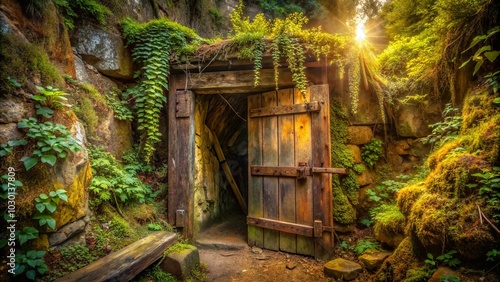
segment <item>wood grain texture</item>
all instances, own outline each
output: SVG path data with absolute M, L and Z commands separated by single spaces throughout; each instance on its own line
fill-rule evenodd
M 312 157 L 314 167 L 322 168 L 330 168 L 331 164 L 330 145 L 330 141 L 329 94 L 328 85 L 315 85 L 310 87 L 312 99 L 321 103 L 321 109 L 319 113 L 312 113 L 312 130 L 313 134 L 312 145 L 314 149 Z M 326 173 L 318 173 L 313 175 L 314 219 L 321 221 L 323 226 L 329 227 L 333 226 L 331 175 Z M 323 236 L 315 239 L 315 258 L 328 259 L 333 255 L 334 238 L 332 232 L 327 232 L 323 231 Z
M 252 119 L 248 118 L 248 160 L 249 166 L 255 165 L 262 166 L 262 119 Z M 249 169 L 248 206 L 248 215 L 255 217 L 263 217 L 263 196 L 262 192 L 263 182 L 263 177 L 259 176 L 253 176 Z M 264 247 L 263 240 L 263 228 L 250 225 L 248 227 L 248 245 L 253 246 Z M 260 94 L 248 96 L 248 113 L 252 109 L 262 107 L 262 95 Z
M 289 105 L 289 104 L 279 105 L 275 107 L 270 107 L 254 109 L 250 112 L 250 117 L 254 118 L 257 117 L 271 116 L 282 115 L 288 115 L 301 113 L 314 112 L 319 112 L 320 108 L 320 104 L 314 101 L 310 103 L 304 104 Z M 292 89 L 286 89 L 284 90 L 280 90 L 278 95 L 283 95 L 282 91 L 294 93 Z M 291 102 L 293 103 L 293 97 Z M 286 100 L 282 102 L 287 102 Z
M 263 129 L 262 135 L 263 139 L 262 144 L 262 165 L 267 166 L 276 166 L 279 164 L 278 151 L 278 120 L 276 116 L 262 117 Z M 279 209 L 278 205 L 279 197 L 279 179 L 275 177 L 264 177 L 263 182 L 264 218 L 272 219 L 276 220 L 279 219 Z M 279 232 L 274 230 L 264 229 L 264 248 L 272 250 L 279 250 Z M 277 105 L 277 91 L 270 91 L 262 94 L 263 107 L 273 107 Z
M 304 236 L 312 237 L 314 231 L 312 226 L 304 225 L 293 223 L 284 222 L 279 220 L 275 220 L 263 218 L 258 218 L 247 216 L 247 223 L 253 225 L 275 230 L 282 231 L 283 234 L 296 236 L 294 235 L 297 234 Z
M 295 140 L 295 164 L 297 167 L 300 162 L 306 162 L 308 167 L 312 166 L 311 120 L 310 113 L 294 114 Z M 313 209 L 312 180 L 310 176 L 303 180 L 296 180 L 296 222 L 299 224 L 312 225 L 313 219 Z M 305 255 L 314 255 L 314 242 L 311 238 L 302 236 L 297 236 L 297 253 Z M 311 101 L 310 95 L 309 91 L 303 95 L 299 90 L 294 89 L 294 104 L 303 104 Z
M 192 237 L 194 220 L 193 215 L 193 204 L 194 162 L 194 148 L 195 144 L 194 135 L 194 115 L 176 117 L 177 99 L 177 95 L 182 96 L 185 102 L 184 109 L 187 112 L 194 113 L 194 92 L 181 90 L 175 91 L 176 84 L 171 86 L 172 91 L 169 92 L 168 106 L 169 110 L 168 163 L 168 182 L 169 186 L 168 209 L 168 215 L 169 223 L 175 226 L 184 226 L 182 229 L 182 235 L 186 237 Z M 186 221 L 178 224 L 175 222 L 177 210 L 184 210 Z
M 88 281 L 99 282 L 103 281 L 110 282 L 124 282 L 129 281 L 163 256 L 165 250 L 176 242 L 178 237 L 176 233 L 163 231 L 159 231 L 139 240 L 120 250 L 112 253 L 94 262 L 87 266 L 56 280 L 58 282 L 67 282 Z
M 280 115 L 278 118 L 278 144 L 279 166 L 294 166 L 295 160 L 295 136 L 294 119 L 293 115 Z M 285 222 L 292 223 L 296 223 L 296 209 L 295 204 L 296 200 L 295 189 L 295 179 L 280 177 L 279 180 L 279 198 L 278 202 L 279 212 L 279 220 Z M 292 253 L 296 253 L 296 235 L 284 232 L 280 232 L 279 237 L 280 235 L 280 250 Z M 278 107 L 293 107 L 293 89 L 278 90 Z

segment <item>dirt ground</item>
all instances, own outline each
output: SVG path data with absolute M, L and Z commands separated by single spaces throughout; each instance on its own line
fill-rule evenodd
M 203 231 L 196 240 L 196 244 L 199 250 L 201 262 L 206 264 L 208 269 L 208 281 L 225 282 L 234 281 L 243 282 L 288 281 L 292 282 L 307 281 L 336 281 L 335 279 L 326 277 L 323 271 L 323 267 L 326 262 L 316 260 L 310 257 L 279 252 L 257 248 L 252 248 L 247 245 L 246 229 L 247 229 L 244 216 L 234 216 Z M 369 273 L 363 273 L 356 281 L 369 281 Z

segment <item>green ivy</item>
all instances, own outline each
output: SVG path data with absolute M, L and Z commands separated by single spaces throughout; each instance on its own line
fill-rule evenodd
M 19 275 L 25 272 L 26 277 L 31 280 L 35 280 L 37 274 L 43 275 L 48 269 L 48 268 L 45 262 L 42 258 L 45 254 L 45 251 L 30 250 L 25 252 L 23 251 L 18 252 L 16 257 L 15 276 Z
M 365 144 L 362 148 L 362 150 L 361 155 L 363 160 L 369 167 L 373 168 L 378 161 L 383 155 L 383 152 L 382 141 L 378 139 L 374 138 L 372 139 L 371 139 L 369 143 Z
M 64 189 L 59 189 L 55 191 L 51 191 L 48 195 L 44 193 L 40 194 L 37 198 L 35 198 L 37 212 L 33 218 L 39 220 L 39 225 L 43 227 L 46 223 L 50 228 L 55 229 L 56 225 L 56 221 L 51 215 L 56 211 L 58 202 L 61 200 L 68 202 L 68 198 Z
M 200 41 L 199 37 L 193 30 L 167 19 L 154 20 L 144 24 L 140 24 L 130 19 L 126 19 L 122 22 L 123 32 L 128 45 L 132 47 L 132 52 L 133 60 L 142 65 L 141 70 L 134 76 L 140 80 L 135 87 L 129 88 L 127 95 L 132 95 L 135 99 L 135 107 L 140 135 L 141 150 L 144 154 L 144 161 L 149 162 L 155 150 L 155 144 L 160 141 L 159 122 L 160 112 L 166 102 L 166 98 L 164 94 L 164 90 L 168 90 L 168 79 L 170 67 L 170 57 L 177 51 L 181 52 L 191 41 Z
M 136 166 L 130 167 L 125 166 L 120 163 L 109 153 L 98 147 L 91 147 L 89 151 L 89 156 L 92 167 L 92 171 L 94 176 L 91 182 L 89 189 L 92 193 L 92 198 L 91 202 L 94 206 L 98 206 L 103 202 L 114 202 L 120 211 L 120 204 L 129 204 L 135 201 L 142 203 L 155 197 L 157 194 L 152 192 L 151 187 L 143 183 L 136 175 L 137 173 Z
M 432 133 L 427 136 L 428 137 L 423 138 L 423 142 L 426 143 L 439 146 L 458 137 L 463 123 L 463 119 L 459 109 L 454 107 L 449 103 L 447 103 L 443 112 L 444 119 L 442 122 L 438 122 L 428 126 L 432 129 Z

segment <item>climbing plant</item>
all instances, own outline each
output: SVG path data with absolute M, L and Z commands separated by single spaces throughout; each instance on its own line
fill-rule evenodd
M 292 80 L 296 83 L 296 87 L 304 94 L 308 83 L 305 73 L 305 66 L 306 54 L 313 54 L 318 60 L 323 57 L 339 64 L 342 64 L 341 56 L 346 50 L 347 41 L 346 37 L 322 32 L 321 27 L 309 29 L 303 27 L 308 22 L 308 18 L 302 13 L 297 12 L 289 14 L 286 18 L 279 18 L 272 20 L 267 20 L 263 14 L 257 14 L 253 20 L 243 14 L 243 4 L 241 0 L 230 15 L 232 27 L 232 39 L 229 48 L 238 53 L 241 58 L 254 60 L 255 81 L 255 85 L 258 85 L 260 78 L 260 70 L 262 66 L 262 58 L 266 50 L 271 53 L 274 67 L 274 76 L 277 86 L 281 61 L 284 58 L 292 74 Z
M 159 120 L 160 112 L 166 102 L 166 98 L 163 91 L 168 89 L 168 77 L 170 68 L 169 65 L 171 56 L 184 53 L 190 43 L 195 44 L 199 43 L 201 39 L 193 30 L 165 18 L 148 22 L 144 24 L 140 24 L 129 18 L 122 21 L 123 32 L 128 45 L 132 47 L 132 52 L 133 60 L 143 66 L 134 76 L 140 80 L 134 87 L 128 89 L 127 95 L 132 96 L 135 100 L 135 109 L 140 137 L 141 151 L 146 162 L 149 162 L 155 150 L 154 145 L 160 141 L 161 134 L 159 131 Z

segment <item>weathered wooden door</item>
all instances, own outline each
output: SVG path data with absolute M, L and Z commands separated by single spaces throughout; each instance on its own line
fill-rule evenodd
M 333 227 L 331 181 L 330 173 L 345 173 L 344 169 L 330 169 L 330 137 L 328 85 L 316 85 L 310 87 L 305 95 L 296 89 L 287 89 L 249 96 L 248 101 L 248 156 L 249 160 L 248 227 L 248 241 L 250 246 L 256 246 L 268 249 L 315 256 L 321 258 L 329 257 L 333 250 Z

